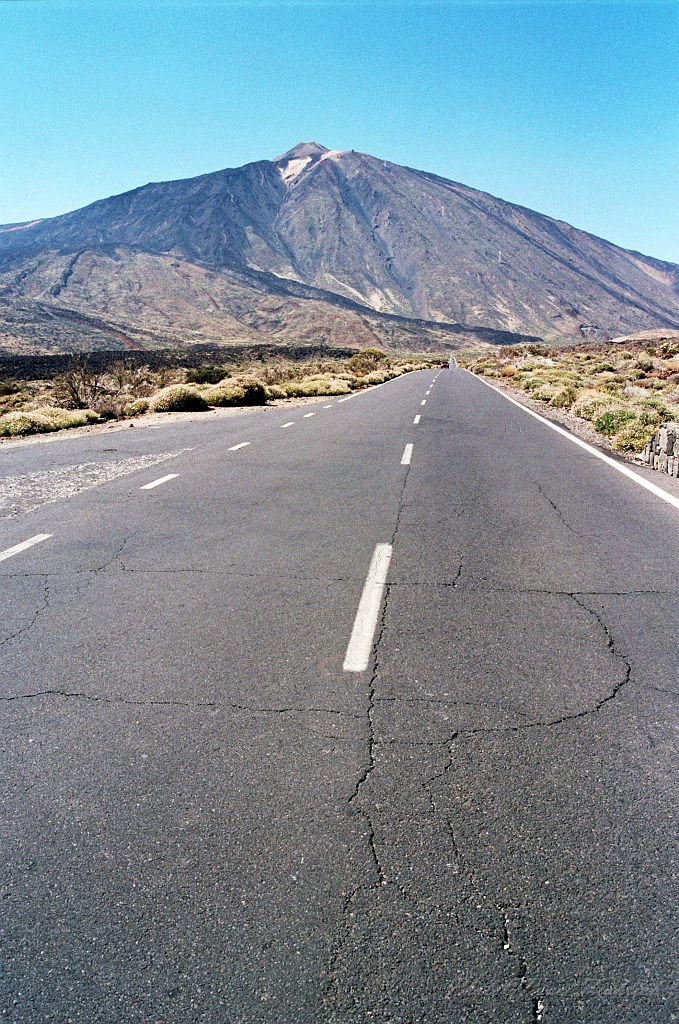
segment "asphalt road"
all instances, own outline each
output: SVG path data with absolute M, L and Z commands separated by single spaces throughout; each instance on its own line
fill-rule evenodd
M 679 1019 L 677 884 L 678 511 L 515 407 L 463 370 L 414 373 L 348 400 L 252 412 L 247 416 L 120 431 L 3 449 L 0 455 L 0 553 L 42 533 L 52 536 L 0 561 L 0 685 L 2 832 L 0 1020 L 14 1022 L 276 1024 L 486 1024 L 653 1024 Z M 342 667 L 369 565 L 377 544 L 393 546 L 369 669 L 350 673 Z

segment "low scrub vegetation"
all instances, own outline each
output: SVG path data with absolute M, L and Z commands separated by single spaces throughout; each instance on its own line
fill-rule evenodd
M 533 346 L 508 347 L 479 358 L 461 357 L 458 361 L 473 372 L 491 378 L 496 377 L 503 383 L 524 392 L 532 398 L 590 422 L 595 430 L 609 439 L 616 450 L 627 452 L 641 452 L 660 422 L 679 420 L 679 345 L 669 342 L 657 347 L 635 346 L 633 351 L 615 346 L 582 346 L 575 349 L 550 351 Z
M 109 419 L 134 418 L 153 412 L 192 412 L 231 406 L 258 406 L 278 401 L 314 397 L 347 395 L 352 391 L 382 383 L 411 371 L 438 364 L 438 358 L 399 358 L 375 348 L 368 348 L 358 352 L 348 360 L 290 360 L 277 357 L 241 365 L 206 365 L 196 369 L 129 367 L 119 360 L 103 371 L 93 371 L 85 356 L 74 358 L 71 368 L 51 381 L 0 381 L 0 438 L 51 431 Z

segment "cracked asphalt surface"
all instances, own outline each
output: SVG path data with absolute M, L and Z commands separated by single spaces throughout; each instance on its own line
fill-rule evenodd
M 265 409 L 245 417 L 121 431 L 2 450 L 0 493 L 8 496 L 0 523 L 0 551 L 42 532 L 53 538 L 0 563 L 0 684 L 2 831 L 0 1019 L 15 1022 L 303 1024 L 491 1024 L 648 1024 L 679 1019 L 677 894 L 678 512 L 526 415 L 464 371 L 413 373 L 303 420 L 303 410 Z M 342 663 L 372 551 L 378 542 L 394 545 L 371 667 L 362 675 L 342 672 Z M 168 469 L 178 477 L 151 492 L 138 489 Z M 399 464 L 405 443 L 415 443 L 411 466 Z

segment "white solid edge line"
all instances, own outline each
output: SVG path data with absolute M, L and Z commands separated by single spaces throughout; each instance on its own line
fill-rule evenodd
M 629 468 L 606 455 L 584 441 L 507 395 L 477 375 L 467 371 L 474 377 L 529 415 L 535 418 L 559 434 L 619 472 L 679 510 L 679 498 L 675 497 L 639 475 Z
M 413 449 L 413 445 L 414 444 L 410 443 L 406 445 L 402 457 L 401 461 L 401 465 L 410 465 L 412 456 Z
M 250 442 L 243 442 L 233 446 L 228 449 L 230 451 L 235 451 L 241 449 L 250 444 Z
M 28 539 L 1 552 L 0 553 L 0 562 L 43 541 L 53 536 L 50 534 L 38 534 Z
M 294 421 L 290 421 L 281 425 L 281 429 L 290 427 L 290 426 L 294 425 Z
M 350 395 L 338 400 L 338 404 L 339 404 L 346 401 L 351 399 L 354 396 Z
M 415 416 L 413 423 L 413 425 L 418 425 L 420 421 L 421 417 L 419 413 L 418 415 Z
M 169 474 L 140 487 L 140 489 L 145 490 L 149 490 L 154 488 L 172 479 L 176 478 L 179 474 Z
M 364 672 L 368 666 L 383 593 L 392 550 L 391 544 L 378 544 L 374 551 L 362 593 L 342 669 L 348 672 Z

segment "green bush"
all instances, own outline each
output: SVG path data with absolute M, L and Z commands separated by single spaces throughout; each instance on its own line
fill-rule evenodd
M 623 408 L 616 408 L 602 413 L 594 422 L 594 426 L 596 431 L 608 436 L 618 433 L 625 424 L 632 420 L 636 419 L 636 415 L 632 410 Z
M 627 424 L 613 439 L 612 444 L 613 448 L 619 451 L 637 452 L 642 451 L 655 432 L 655 425 L 642 424 L 641 419 L 636 419 Z
M 364 383 L 371 385 L 375 385 L 383 383 L 391 379 L 392 375 L 390 371 L 384 371 L 376 370 L 369 373 L 364 376 Z
M 236 379 L 237 384 L 243 389 L 244 393 L 243 404 L 249 406 L 266 405 L 266 387 L 260 379 L 254 376 L 244 375 Z
M 364 375 L 371 372 L 379 367 L 389 365 L 389 359 L 385 352 L 377 348 L 371 347 L 361 350 L 349 359 L 348 364 L 352 371 L 359 375 Z
M 149 408 L 149 400 L 142 398 L 128 404 L 124 409 L 124 415 L 127 417 L 134 417 L 145 413 Z
M 573 406 L 571 411 L 577 416 L 584 419 L 592 420 L 604 410 L 614 404 L 614 400 L 610 396 L 600 392 L 596 392 L 588 391 L 579 398 Z
M 267 399 L 282 399 L 286 397 L 286 392 L 284 388 L 276 384 L 267 385 L 266 389 Z
M 657 426 L 667 418 L 661 415 L 656 409 L 650 408 L 645 408 L 639 413 L 638 418 L 639 424 L 643 426 Z
M 173 385 L 160 391 L 151 401 L 151 408 L 157 412 L 204 411 L 208 409 L 208 404 L 203 396 L 194 389 L 186 385 Z
M 573 405 L 577 397 L 577 392 L 575 388 L 571 386 L 567 386 L 559 389 L 553 396 L 550 403 L 553 407 L 568 409 Z
M 216 384 L 229 375 L 224 367 L 212 365 L 206 365 L 193 370 L 188 371 L 186 377 L 187 382 L 202 384 Z
M 210 406 L 219 407 L 239 406 L 244 404 L 245 390 L 233 382 L 230 382 L 226 385 L 219 386 L 205 394 L 206 400 Z

